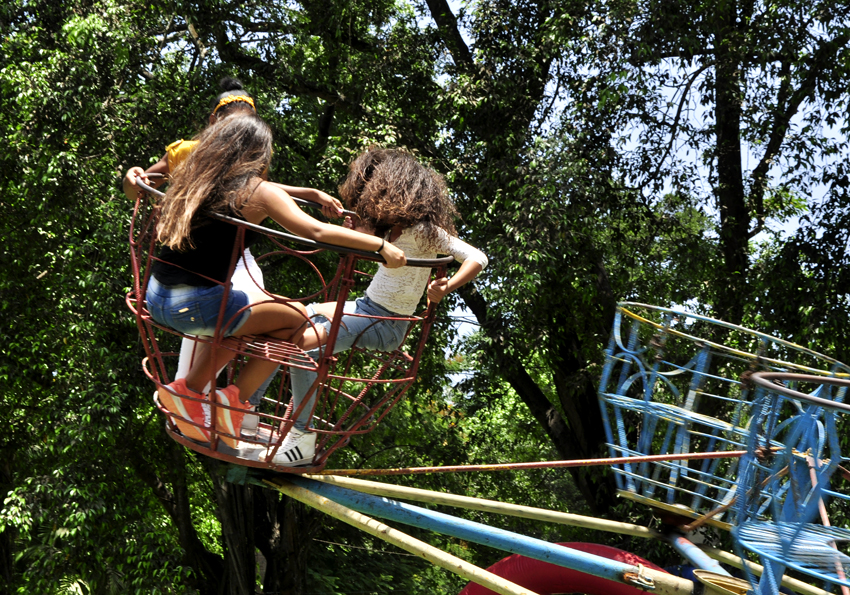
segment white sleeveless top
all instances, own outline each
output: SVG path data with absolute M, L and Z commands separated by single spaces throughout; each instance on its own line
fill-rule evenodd
M 365 294 L 373 301 L 393 313 L 408 316 L 414 313 L 425 290 L 432 269 L 408 266 L 390 269 L 381 264 Z M 437 244 L 427 245 L 417 232 L 421 225 L 403 230 L 399 238 L 391 243 L 405 252 L 405 257 L 427 259 L 434 258 L 439 254 L 453 255 L 458 262 L 463 262 L 470 257 L 485 269 L 488 263 L 486 255 L 476 248 L 438 228 Z

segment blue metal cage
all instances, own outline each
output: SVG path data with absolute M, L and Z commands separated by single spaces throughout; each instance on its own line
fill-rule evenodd
M 635 458 L 635 462 L 614 466 L 619 494 L 691 519 L 709 515 L 708 523 L 729 529 L 739 511 L 730 504 L 736 495 L 741 453 L 748 448 L 750 428 L 756 415 L 755 392 L 748 376 L 757 371 L 780 371 L 832 376 L 850 373 L 849 367 L 824 355 L 776 337 L 680 310 L 626 302 L 619 304 L 599 388 L 599 399 L 611 456 Z M 640 456 L 669 454 L 676 455 L 699 452 L 729 452 L 731 457 L 693 461 L 640 461 Z M 764 447 L 779 449 L 783 445 L 772 437 Z

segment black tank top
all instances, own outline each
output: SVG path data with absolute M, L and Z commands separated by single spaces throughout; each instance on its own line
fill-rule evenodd
M 226 282 L 239 226 L 215 219 L 204 218 L 192 229 L 191 238 L 194 248 L 180 252 L 162 245 L 158 255 L 159 260 L 153 262 L 152 273 L 159 283 L 166 286 L 185 284 L 195 286 L 212 286 L 216 284 L 212 279 L 221 283 Z M 258 232 L 246 230 L 244 243 L 246 249 L 257 242 L 260 237 Z

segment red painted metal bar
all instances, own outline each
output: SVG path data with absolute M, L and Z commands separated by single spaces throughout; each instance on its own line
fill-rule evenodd
M 650 455 L 644 456 L 552 461 L 482 465 L 471 465 L 382 469 L 337 469 L 324 471 L 320 474 L 347 476 L 372 476 L 462 472 L 496 471 L 553 468 L 564 468 L 609 465 L 646 462 L 682 460 L 697 460 L 723 458 L 739 458 L 746 454 L 746 450 L 735 451 Z
M 419 360 L 435 317 L 435 304 L 430 304 L 419 316 L 379 318 L 393 320 L 405 320 L 410 323 L 403 345 L 416 327 L 418 336 L 408 347 L 415 352 L 413 358 L 401 347 L 389 353 L 367 351 L 356 347 L 340 358 L 332 354 L 343 311 L 356 277 L 365 274 L 355 269 L 358 259 L 382 261 L 378 254 L 326 245 L 234 219 L 224 218 L 238 227 L 230 262 L 228 277 L 232 276 L 237 261 L 244 249 L 244 234 L 249 228 L 262 234 L 274 248 L 256 258 L 274 266 L 278 257 L 296 258 L 307 265 L 319 283 L 318 291 L 290 301 L 308 303 L 317 300 L 338 303 L 323 356 L 314 360 L 294 344 L 265 336 L 222 337 L 225 322 L 220 309 L 215 332 L 211 336 L 191 337 L 193 341 L 231 350 L 238 354 L 228 373 L 230 377 L 250 357 L 283 364 L 276 397 L 265 396 L 255 413 L 256 435 L 226 435 L 238 442 L 238 447 L 218 441 L 223 428 L 216 426 L 217 414 L 201 424 L 164 409 L 155 392 L 154 403 L 168 419 L 167 432 L 179 443 L 197 452 L 231 463 L 297 473 L 314 472 L 323 469 L 330 454 L 347 444 L 352 436 L 370 432 L 406 393 L 415 380 Z M 133 286 L 124 299 L 134 314 L 145 351 L 142 367 L 147 377 L 159 388 L 167 384 L 178 355 L 173 349 L 161 350 L 159 341 L 169 335 L 186 336 L 152 320 L 145 306 L 145 294 L 156 252 L 155 230 L 161 193 L 137 179 L 140 188 L 148 192 L 138 194 L 129 231 Z M 312 369 L 318 374 L 313 390 L 320 390 L 322 394 L 315 402 L 322 410 L 314 415 L 312 431 L 318 435 L 316 454 L 312 466 L 292 468 L 272 462 L 280 443 L 308 402 L 305 398 L 298 407 L 293 408 L 289 381 L 291 368 Z M 334 276 L 328 279 L 308 257 L 327 249 L 343 253 Z M 408 266 L 431 267 L 432 275 L 444 276 L 446 264 L 454 258 L 450 256 L 434 259 L 408 259 Z M 205 429 L 211 435 L 208 442 L 196 442 L 180 434 L 177 421 Z M 231 408 L 218 402 L 216 392 L 203 401 L 213 408 Z M 307 250 L 292 249 L 282 242 L 299 244 Z M 280 302 L 280 298 L 264 290 L 268 299 Z M 225 283 L 225 293 L 233 289 Z M 364 373 L 357 374 L 362 363 Z

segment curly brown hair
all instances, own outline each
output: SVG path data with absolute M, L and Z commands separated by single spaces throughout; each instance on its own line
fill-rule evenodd
M 220 120 L 208 127 L 195 138 L 198 142 L 187 159 L 171 173 L 171 182 L 163 201 L 157 229 L 157 240 L 176 251 L 192 248 L 191 233 L 199 218 L 211 213 L 238 214 L 260 181 L 270 162 L 272 151 L 272 133 L 267 124 L 252 112 L 243 111 Z
M 404 228 L 421 225 L 417 232 L 421 239 L 434 245 L 439 228 L 453 236 L 457 235 L 453 219 L 459 214 L 449 197 L 444 178 L 432 169 L 421 164 L 408 151 L 398 148 L 389 149 L 370 146 L 349 165 L 349 173 L 339 188 L 340 196 L 349 209 L 353 210 L 365 225 L 372 228 L 378 236 L 382 237 L 394 226 L 398 225 Z

